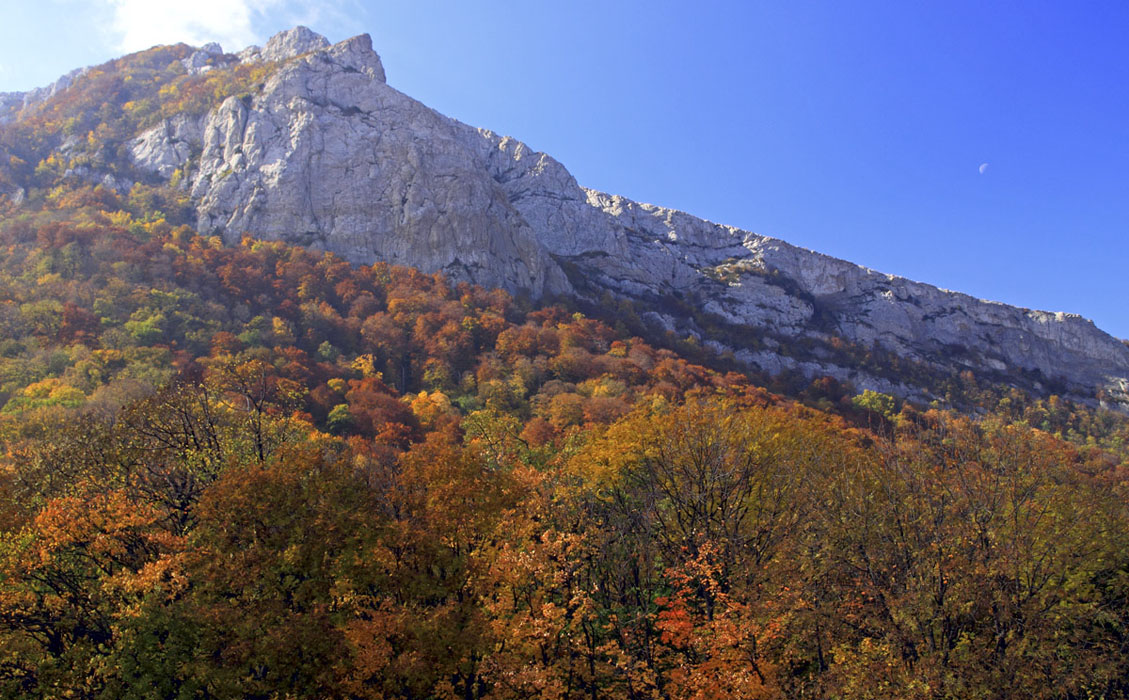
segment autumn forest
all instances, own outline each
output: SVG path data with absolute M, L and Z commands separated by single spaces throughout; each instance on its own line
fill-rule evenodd
M 602 314 L 567 303 L 544 304 L 386 264 L 355 266 L 328 254 L 248 238 L 232 246 L 194 231 L 184 190 L 139 178 L 127 193 L 73 176 L 95 161 L 130 176 L 114 152 L 123 134 L 169 110 L 203 109 L 259 78 L 248 73 L 166 76 L 186 47 L 166 47 L 118 61 L 30 120 L 0 125 L 0 184 L 28 193 L 0 203 L 0 698 L 1121 698 L 1129 695 L 1129 424 L 1122 414 L 954 376 L 947 400 L 921 406 L 824 378 L 747 375 L 681 338 L 645 334 L 623 307 Z M 80 145 L 61 155 L 59 142 L 77 135 Z

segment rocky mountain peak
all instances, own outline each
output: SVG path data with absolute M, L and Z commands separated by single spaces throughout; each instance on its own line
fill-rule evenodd
M 327 48 L 330 44 L 325 37 L 303 26 L 298 26 L 292 29 L 283 31 L 271 37 L 267 42 L 262 52 L 262 59 L 268 61 L 280 61 L 303 54 Z
M 269 39 L 264 47 L 251 46 L 239 54 L 244 61 L 265 61 L 269 62 L 282 61 L 329 47 L 330 43 L 325 37 L 303 26 L 299 26 L 277 33 Z
M 372 79 L 385 82 L 385 73 L 379 56 L 373 49 L 369 34 L 363 34 L 332 44 L 323 36 L 303 26 L 299 26 L 279 33 L 270 38 L 264 47 L 251 46 L 240 52 L 239 57 L 242 63 L 261 62 L 284 62 L 303 56 L 316 56 L 321 60 L 328 60 L 346 71 L 363 73 Z

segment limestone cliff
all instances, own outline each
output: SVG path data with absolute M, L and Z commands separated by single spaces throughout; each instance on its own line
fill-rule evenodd
M 516 141 L 448 119 L 387 85 L 381 61 L 365 35 L 334 44 L 302 27 L 232 57 L 209 45 L 184 60 L 187 71 L 203 71 L 227 61 L 266 62 L 275 66 L 268 80 L 248 99 L 229 98 L 205 116 L 176 115 L 135 137 L 128 145 L 135 166 L 167 180 L 179 169 L 195 205 L 199 230 L 234 243 L 244 234 L 332 251 L 354 262 L 387 261 L 536 296 L 573 294 L 594 302 L 607 294 L 632 300 L 654 326 L 692 337 L 753 367 L 773 372 L 792 368 L 812 375 L 829 374 L 864 387 L 930 399 L 929 392 L 906 378 L 856 364 L 833 351 L 842 339 L 857 348 L 880 347 L 942 376 L 967 369 L 1040 392 L 1064 391 L 1080 399 L 1129 403 L 1129 347 L 1078 316 L 1030 310 L 989 302 L 860 267 L 764 236 L 713 223 L 682 213 L 582 188 L 559 162 Z M 8 105 L 30 98 L 3 96 Z

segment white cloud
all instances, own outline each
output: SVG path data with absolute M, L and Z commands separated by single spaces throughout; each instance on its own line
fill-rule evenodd
M 249 45 L 261 43 L 269 34 L 299 24 L 312 24 L 317 18 L 317 11 L 295 12 L 286 0 L 109 0 L 113 12 L 110 28 L 117 49 L 124 52 L 138 51 L 160 44 L 185 43 L 196 46 L 213 41 L 219 42 L 227 52 L 236 52 Z M 265 35 L 259 31 L 267 24 Z

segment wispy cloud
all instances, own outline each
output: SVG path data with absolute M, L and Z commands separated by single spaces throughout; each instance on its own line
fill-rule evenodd
M 219 42 L 227 51 L 237 51 L 251 44 L 261 43 L 269 34 L 296 24 L 316 24 L 320 13 L 317 9 L 295 7 L 296 3 L 285 0 L 109 0 L 113 11 L 110 28 L 117 49 L 126 52 L 141 50 L 159 44 L 184 43 L 198 45 L 213 41 Z

